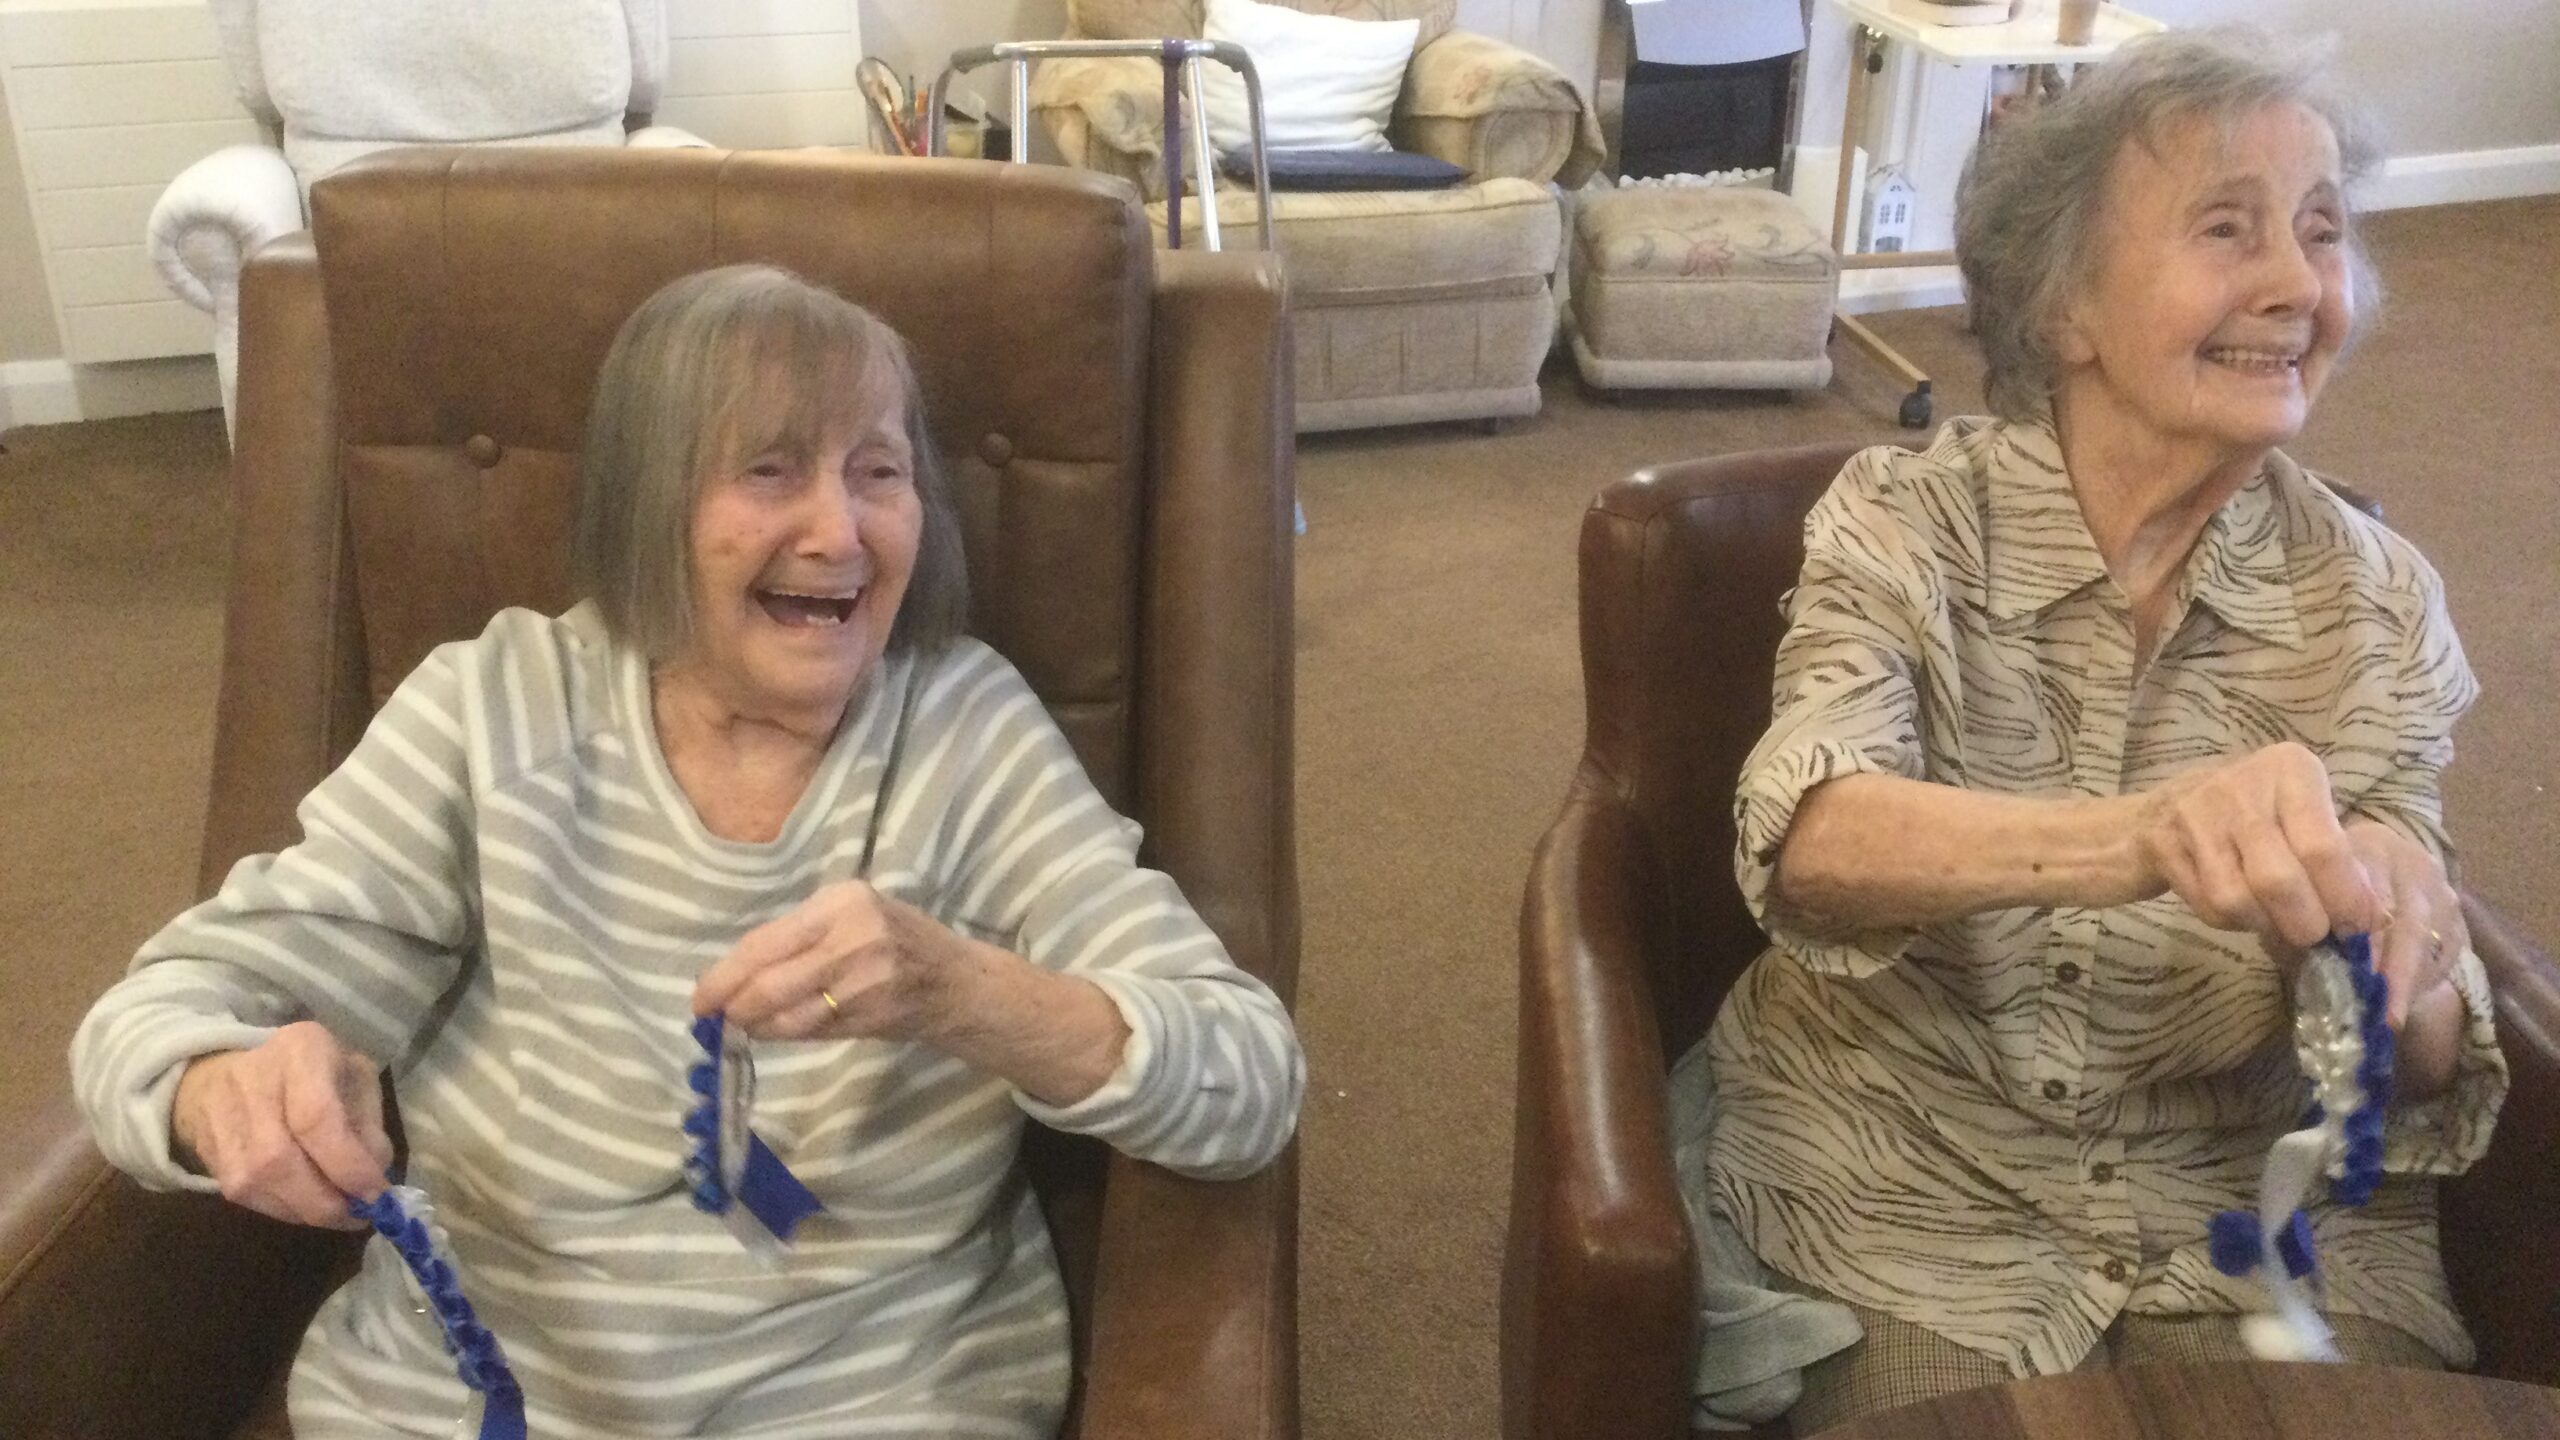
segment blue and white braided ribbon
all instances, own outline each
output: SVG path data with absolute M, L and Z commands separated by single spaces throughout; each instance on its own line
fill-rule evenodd
M 2313 948 L 2295 982 L 2296 1050 L 2315 1099 L 2304 1127 L 2280 1137 L 2271 1147 L 2262 1174 L 2258 1211 L 2221 1211 L 2211 1222 L 2208 1247 L 2215 1267 L 2234 1277 L 2260 1274 L 2271 1308 L 2242 1319 L 2243 1339 L 2261 1359 L 2335 1361 L 2341 1358 L 2319 1309 L 2322 1289 L 2308 1221 L 2301 1208 L 2325 1175 L 2332 1199 L 2349 1206 L 2368 1202 L 2383 1173 L 2383 1121 L 2393 1090 L 2394 1039 L 2386 1020 L 2387 984 L 2374 968 L 2369 937 L 2354 934 Z
M 722 1016 L 709 1016 L 696 1019 L 692 1031 L 706 1058 L 690 1067 L 687 1083 L 698 1099 L 681 1124 L 693 1145 L 685 1169 L 696 1207 L 723 1217 L 749 1248 L 761 1252 L 789 1242 L 800 1223 L 825 1207 L 749 1126 L 754 1090 L 752 1060 L 746 1046 L 729 1042 Z
M 478 1440 L 527 1440 L 524 1396 L 494 1335 L 480 1321 L 461 1289 L 447 1244 L 433 1223 L 433 1207 L 421 1190 L 403 1185 L 391 1187 L 373 1202 L 349 1200 L 349 1213 L 370 1223 L 400 1255 L 423 1291 L 470 1398 L 457 1433 L 476 1433 Z

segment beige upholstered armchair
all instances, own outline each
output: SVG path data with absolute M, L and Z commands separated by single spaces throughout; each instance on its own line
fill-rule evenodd
M 1299 432 L 1447 420 L 1497 421 L 1538 412 L 1538 373 L 1554 338 L 1556 315 L 1551 289 L 1561 243 L 1560 209 L 1550 185 L 1578 186 L 1603 157 L 1599 121 L 1573 82 L 1546 61 L 1495 39 L 1451 29 L 1456 0 L 1277 0 L 1292 9 L 1364 20 L 1419 20 L 1419 37 L 1386 133 L 1396 148 L 1433 156 L 1467 171 L 1464 184 L 1445 190 L 1282 194 L 1273 201 L 1273 230 L 1287 267 L 1295 325 L 1295 423 Z M 1028 101 L 1070 165 L 1127 178 L 1152 202 L 1156 229 L 1164 233 L 1162 70 L 1153 59 L 1075 57 L 1042 61 L 1034 71 Z M 1199 38 L 1203 0 L 1068 0 L 1071 39 Z M 1258 219 L 1250 190 L 1224 189 L 1216 204 L 1226 235 L 1244 234 Z M 1190 206 L 1185 244 L 1195 243 L 1200 207 Z
M 1388 133 L 1394 146 L 1460 165 L 1474 181 L 1503 177 L 1576 186 L 1598 166 L 1603 151 L 1598 117 L 1563 73 L 1535 55 L 1488 36 L 1452 29 L 1456 0 L 1272 0 L 1291 9 L 1373 20 L 1418 18 L 1422 30 Z M 1045 61 L 1035 69 L 1030 104 L 1070 165 L 1128 177 L 1152 200 L 1163 198 L 1160 70 L 1153 60 L 1072 58 Z M 1091 39 L 1198 38 L 1202 30 L 1201 0 L 1068 0 L 1069 38 Z

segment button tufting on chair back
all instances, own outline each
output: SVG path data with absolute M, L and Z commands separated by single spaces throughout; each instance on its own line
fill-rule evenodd
M 371 701 L 378 705 L 435 644 L 475 634 L 497 606 L 565 607 L 565 536 L 593 377 L 621 321 L 662 284 L 702 268 L 748 261 L 780 264 L 871 309 L 909 339 L 964 521 L 975 594 L 973 629 L 1013 659 L 1054 712 L 1106 794 L 1125 804 L 1136 626 L 1135 599 L 1152 246 L 1124 192 L 1105 180 L 1058 171 L 784 152 L 508 150 L 390 152 L 357 162 L 314 189 L 314 218 L 338 389 L 339 450 Z

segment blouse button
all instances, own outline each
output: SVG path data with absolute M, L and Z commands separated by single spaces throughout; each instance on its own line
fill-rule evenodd
M 492 437 L 485 434 L 476 434 L 469 438 L 463 446 L 465 457 L 480 469 L 492 469 L 502 457 L 502 446 Z
M 2121 1259 L 2111 1259 L 2102 1266 L 2102 1274 L 2110 1283 L 2121 1284 L 2125 1282 L 2129 1273 L 2128 1268 Z
M 977 448 L 979 456 L 983 462 L 992 468 L 1004 468 L 1015 455 L 1015 446 L 1008 436 L 998 432 L 989 432 L 981 437 Z
M 2111 1163 L 2099 1162 L 2091 1167 L 2090 1176 L 2093 1183 L 2104 1186 L 2112 1183 L 2116 1176 L 2116 1169 Z
M 2042 1090 L 2043 1095 L 2047 1100 L 2058 1102 L 2064 1100 L 2070 1092 L 2065 1082 L 2059 1079 L 2045 1081 Z
M 2057 966 L 2055 972 L 2056 979 L 2061 983 L 2066 984 L 2076 983 L 2082 974 L 2081 968 L 2076 962 L 2064 961 Z

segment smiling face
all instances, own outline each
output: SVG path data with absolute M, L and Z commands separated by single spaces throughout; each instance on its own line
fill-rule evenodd
M 2198 117 L 2172 122 L 2148 143 L 2128 142 L 2113 166 L 2101 219 L 2103 257 L 2064 313 L 2055 342 L 2063 370 L 2055 391 L 2058 416 L 2066 428 L 2146 451 L 2249 463 L 2298 434 L 2349 336 L 2354 310 L 2338 143 L 2327 124 L 2303 105 L 2270 103 L 2227 128 Z
M 849 403 L 807 435 L 737 435 L 724 448 L 729 454 L 704 481 L 690 525 L 691 645 L 670 667 L 708 689 L 736 714 L 831 729 L 860 683 L 884 654 L 916 563 L 924 519 L 901 379 L 892 363 L 876 349 L 851 387 Z

